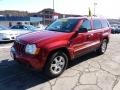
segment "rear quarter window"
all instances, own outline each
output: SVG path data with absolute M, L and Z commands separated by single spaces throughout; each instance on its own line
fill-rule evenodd
M 102 27 L 103 28 L 105 28 L 110 27 L 109 22 L 107 20 L 103 19 L 102 21 L 101 19 Z
M 97 29 L 101 29 L 102 27 L 101 21 L 97 19 L 95 19 L 94 21 L 93 19 L 93 24 L 95 31 Z

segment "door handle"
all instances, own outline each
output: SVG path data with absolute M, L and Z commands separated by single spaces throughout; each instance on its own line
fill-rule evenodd
M 93 33 L 89 35 L 91 36 L 95 35 L 93 34 Z
M 91 38 L 94 34 L 89 34 L 87 37 L 87 39 Z
M 92 37 L 90 36 L 92 35 L 88 35 L 88 38 Z

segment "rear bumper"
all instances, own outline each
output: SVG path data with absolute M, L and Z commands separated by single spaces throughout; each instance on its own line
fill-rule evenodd
M 26 66 L 30 66 L 32 68 L 36 70 L 42 70 L 44 66 L 45 62 L 45 60 L 39 59 L 37 58 L 39 57 L 34 57 L 29 55 L 19 54 L 17 53 L 13 47 L 11 49 L 11 57 L 16 61 L 22 63 Z

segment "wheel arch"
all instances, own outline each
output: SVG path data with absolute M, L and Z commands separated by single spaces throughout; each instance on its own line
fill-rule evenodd
M 68 60 L 72 60 L 71 59 L 70 53 L 66 47 L 63 47 L 55 49 L 51 51 L 50 51 L 47 57 L 47 61 L 51 55 L 58 51 L 63 52 L 67 55 L 68 59 Z
M 109 37 L 107 36 L 103 38 L 103 40 L 106 39 L 108 44 L 109 42 Z

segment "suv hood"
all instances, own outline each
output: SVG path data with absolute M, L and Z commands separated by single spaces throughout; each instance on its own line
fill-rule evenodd
M 55 41 L 53 40 L 57 41 L 61 39 L 61 38 L 64 39 L 70 38 L 71 34 L 69 33 L 61 32 L 49 31 L 46 30 L 42 31 L 38 31 L 30 33 L 24 34 L 25 35 L 21 35 L 16 39 L 22 42 L 32 44 L 30 43 L 35 43 L 42 42 L 42 43 L 46 42 Z

